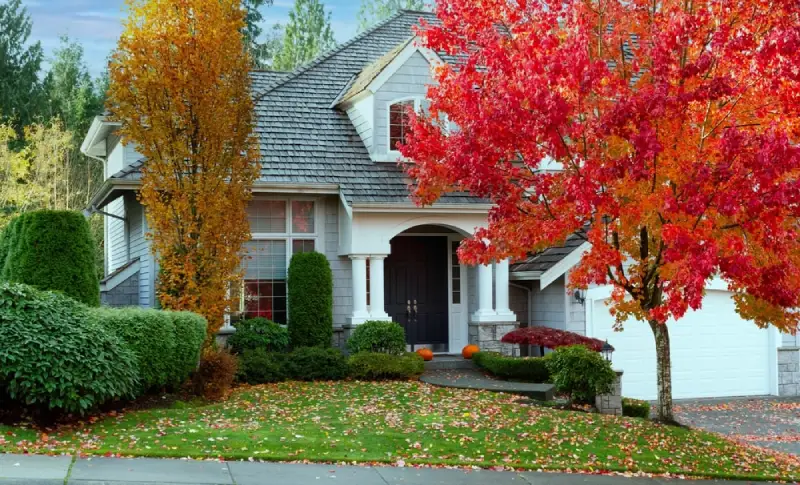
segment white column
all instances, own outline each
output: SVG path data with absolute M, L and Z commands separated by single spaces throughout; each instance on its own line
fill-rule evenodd
M 351 255 L 352 276 L 353 310 L 349 323 L 354 324 L 359 324 L 369 319 L 369 313 L 367 309 L 367 286 L 366 263 L 366 256 L 358 255 Z
M 372 255 L 370 258 L 370 320 L 390 320 L 389 316 L 385 311 L 384 288 L 384 260 L 387 255 Z
M 476 322 L 488 321 L 492 321 L 496 320 L 496 313 L 493 309 L 492 289 L 493 283 L 492 272 L 492 265 L 480 265 L 477 267 L 478 279 L 478 302 L 479 306 L 476 312 L 475 311 L 471 319 Z
M 509 309 L 509 260 L 505 259 L 495 263 L 495 287 L 496 295 L 495 299 L 496 305 L 496 312 L 499 318 L 509 321 L 516 321 L 516 315 Z

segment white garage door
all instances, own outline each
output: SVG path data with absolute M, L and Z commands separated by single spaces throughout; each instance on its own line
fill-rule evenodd
M 771 353 L 776 353 L 775 349 L 770 350 L 768 330 L 758 328 L 752 322 L 743 320 L 736 314 L 734 304 L 727 291 L 707 291 L 701 311 L 690 311 L 677 322 L 668 322 L 671 343 L 673 394 L 675 399 L 686 398 L 763 395 L 771 393 L 769 384 Z M 613 331 L 614 320 L 603 300 L 594 301 L 591 316 L 593 321 L 586 328 L 594 337 L 606 340 L 616 348 L 613 354 L 613 368 L 623 370 L 622 392 L 624 396 L 652 400 L 657 397 L 655 344 L 651 329 L 646 322 L 627 320 L 621 333 Z

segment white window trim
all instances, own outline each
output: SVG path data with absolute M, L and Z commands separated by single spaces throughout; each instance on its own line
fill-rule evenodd
M 251 233 L 250 241 L 284 241 L 286 248 L 286 264 L 287 274 L 293 252 L 293 240 L 314 240 L 315 251 L 326 255 L 324 244 L 324 201 L 319 198 L 304 196 L 294 196 L 288 197 L 255 195 L 251 201 L 284 201 L 286 204 L 286 232 L 278 233 Z M 314 202 L 314 231 L 309 233 L 296 233 L 292 231 L 292 202 Z M 243 302 L 241 302 L 238 311 L 242 311 L 241 306 Z M 245 278 L 242 278 L 242 285 L 244 285 Z M 287 314 L 288 312 L 288 299 L 287 301 Z
M 423 97 L 416 95 L 412 96 L 407 96 L 391 100 L 387 103 L 386 116 L 386 133 L 385 133 L 387 145 L 387 153 L 386 160 L 375 160 L 378 161 L 390 161 L 395 162 L 401 158 L 402 156 L 401 152 L 392 148 L 391 141 L 391 109 L 393 105 L 403 102 L 410 101 L 414 101 L 414 111 L 418 114 L 421 110 Z

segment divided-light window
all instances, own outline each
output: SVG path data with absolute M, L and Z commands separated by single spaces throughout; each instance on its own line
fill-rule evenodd
M 397 151 L 398 144 L 405 143 L 405 137 L 410 130 L 410 118 L 409 114 L 411 110 L 419 110 L 420 106 L 420 101 L 416 99 L 397 101 L 389 106 L 389 144 L 388 149 L 391 151 Z
M 289 262 L 293 254 L 318 250 L 318 240 L 316 214 L 316 202 L 312 200 L 267 200 L 253 199 L 247 210 L 251 228 L 252 240 L 245 243 L 245 253 L 242 263 L 244 271 L 244 278 L 240 289 L 238 301 L 239 318 L 249 318 L 262 317 L 284 325 L 287 321 L 287 297 L 286 278 Z

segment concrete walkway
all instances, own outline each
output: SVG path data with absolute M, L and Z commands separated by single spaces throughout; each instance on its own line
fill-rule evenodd
M 108 458 L 74 459 L 70 457 L 52 457 L 33 455 L 0 455 L 0 485 L 156 485 L 194 484 L 199 485 L 303 485 L 313 483 L 343 483 L 350 485 L 559 485 L 586 484 L 611 485 L 642 485 L 735 483 L 706 481 L 697 482 L 650 478 L 631 478 L 608 476 L 528 472 L 524 473 L 402 467 L 371 467 L 301 464 L 172 460 L 164 459 L 130 459 Z
M 477 369 L 437 369 L 431 370 L 427 369 L 419 379 L 423 382 L 437 386 L 463 389 L 484 390 L 516 394 L 542 401 L 552 401 L 555 387 L 551 384 L 544 384 L 509 381 L 494 378 Z

